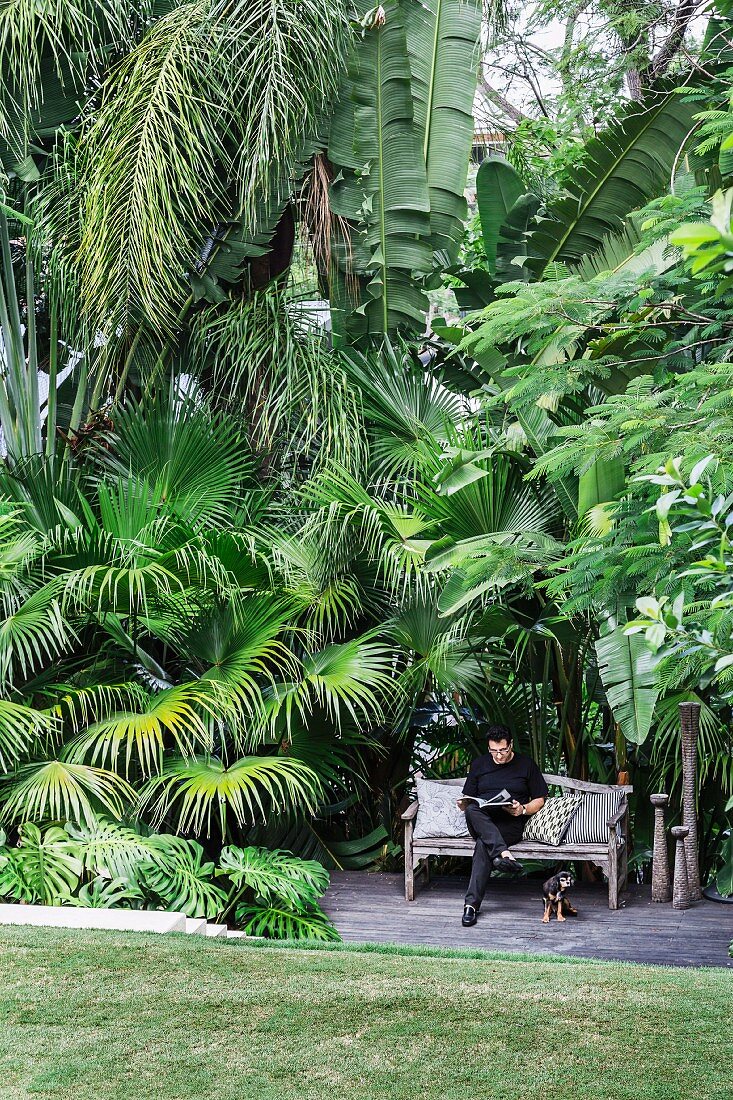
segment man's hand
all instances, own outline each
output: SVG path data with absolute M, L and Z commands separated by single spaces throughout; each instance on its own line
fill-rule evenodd
M 522 804 L 515 800 L 511 800 L 513 801 L 502 808 L 512 816 L 522 816 L 524 812 Z
M 462 811 L 465 812 L 468 807 L 469 803 L 466 799 L 458 799 L 456 803 L 457 807 Z

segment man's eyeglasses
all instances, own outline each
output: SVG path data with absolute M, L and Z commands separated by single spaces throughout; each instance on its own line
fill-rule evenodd
M 505 755 L 511 752 L 512 748 L 511 744 L 503 748 L 493 748 L 489 746 L 488 751 L 493 756 Z

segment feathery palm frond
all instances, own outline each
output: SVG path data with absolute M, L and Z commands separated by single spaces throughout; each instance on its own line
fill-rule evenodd
M 133 51 L 115 68 L 103 88 L 101 107 L 82 134 L 79 146 L 82 212 L 78 258 L 82 295 L 92 333 L 100 328 L 111 336 L 120 325 L 128 342 L 142 324 L 163 338 L 173 334 L 188 290 L 182 274 L 193 267 L 208 234 L 240 212 L 254 225 L 257 202 L 291 166 L 306 136 L 316 130 L 321 111 L 336 89 L 347 43 L 347 23 L 343 4 L 316 0 L 187 0 L 156 21 Z M 234 180 L 235 194 L 226 188 Z
M 287 434 L 289 447 L 317 459 L 319 453 L 330 455 L 353 467 L 362 458 L 363 444 L 358 429 L 358 395 L 352 390 L 339 358 L 330 353 L 326 339 L 310 329 L 307 309 L 288 297 L 279 286 L 270 286 L 246 299 L 231 303 L 225 311 L 218 307 L 201 310 L 192 321 L 190 337 L 191 356 L 197 370 L 207 375 L 206 387 L 225 408 L 243 409 L 251 445 L 258 451 L 269 451 Z
M 9 140 L 16 153 L 20 152 L 37 112 L 48 113 L 50 92 L 58 99 L 74 91 L 81 98 L 88 67 L 93 70 L 100 66 L 110 45 L 118 48 L 130 42 L 132 25 L 141 5 L 130 0 L 46 0 L 40 4 L 33 0 L 8 0 L 0 8 L 0 137 Z

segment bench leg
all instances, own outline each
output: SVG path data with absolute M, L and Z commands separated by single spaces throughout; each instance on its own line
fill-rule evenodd
M 619 851 L 614 834 L 609 844 L 608 875 L 608 906 L 610 910 L 617 910 L 619 907 Z
M 412 866 L 412 862 L 411 853 L 405 854 L 405 899 L 408 903 L 414 901 L 414 870 Z

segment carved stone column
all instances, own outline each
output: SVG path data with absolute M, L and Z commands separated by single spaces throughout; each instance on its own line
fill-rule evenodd
M 669 801 L 669 795 L 662 793 L 651 795 L 650 800 L 654 808 L 655 815 L 651 897 L 653 902 L 669 902 L 672 897 L 668 851 L 664 817 L 666 807 Z
M 675 826 L 670 830 L 676 844 L 674 871 L 674 883 L 672 904 L 673 908 L 683 910 L 691 907 L 691 902 L 689 894 L 685 841 L 689 832 L 687 826 Z
M 698 857 L 697 809 L 697 744 L 699 732 L 700 703 L 683 703 L 679 705 L 682 740 L 683 792 L 683 823 L 689 830 L 685 842 L 689 895 L 691 901 L 699 901 L 702 897 Z

